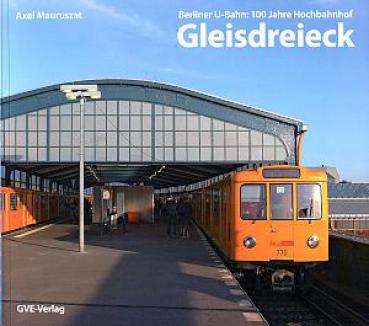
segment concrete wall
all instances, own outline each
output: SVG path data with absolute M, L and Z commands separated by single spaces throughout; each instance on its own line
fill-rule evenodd
M 362 290 L 369 291 L 369 245 L 359 243 L 339 238 L 330 237 L 330 261 L 328 265 L 328 278 L 332 281 L 345 285 L 352 288 L 359 288 Z
M 108 208 L 117 207 L 118 215 L 122 214 L 129 211 L 136 211 L 140 213 L 140 222 L 145 223 L 153 223 L 153 199 L 154 191 L 153 187 L 147 186 L 116 186 L 112 187 L 103 187 L 110 191 L 110 199 L 101 201 L 102 194 L 101 187 L 94 187 L 95 205 L 94 207 L 95 211 L 93 223 L 101 223 L 101 211 L 105 215 Z

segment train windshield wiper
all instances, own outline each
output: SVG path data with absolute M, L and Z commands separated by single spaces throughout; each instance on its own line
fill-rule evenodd
M 312 212 L 313 214 L 313 200 L 311 200 L 307 208 L 307 217 L 309 217 L 309 222 L 310 224 L 313 217 Z

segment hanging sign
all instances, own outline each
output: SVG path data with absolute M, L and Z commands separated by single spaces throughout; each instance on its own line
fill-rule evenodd
M 110 198 L 110 192 L 107 190 L 103 190 L 103 199 L 105 200 L 109 200 Z

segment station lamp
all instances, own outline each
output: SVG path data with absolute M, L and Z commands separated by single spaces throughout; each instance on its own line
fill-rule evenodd
M 79 195 L 80 199 L 79 204 L 79 246 L 80 252 L 84 252 L 84 186 L 84 107 L 87 99 L 97 99 L 101 98 L 101 93 L 98 89 L 97 85 L 61 85 L 60 90 L 64 93 L 66 98 L 73 101 L 78 99 L 80 102 L 80 171 L 79 176 L 80 180 L 79 187 Z

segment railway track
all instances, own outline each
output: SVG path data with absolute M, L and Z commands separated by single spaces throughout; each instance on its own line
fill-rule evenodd
M 338 298 L 329 293 L 321 288 L 317 286 L 313 286 L 309 292 L 305 295 L 304 300 L 314 307 L 315 309 L 319 311 L 337 325 L 345 326 L 346 325 L 365 326 L 369 325 L 369 320 L 368 316 L 363 314 L 363 313 L 353 309 L 350 305 L 342 300 L 342 298 Z
M 305 301 L 302 297 L 297 294 L 289 293 L 275 293 L 270 289 L 251 290 L 247 289 L 248 293 L 258 308 L 271 326 L 319 326 L 329 326 L 335 324 L 324 314 Z
M 342 298 L 338 298 L 328 291 L 322 290 L 322 288 L 314 285 L 307 293 L 303 294 L 298 292 L 294 293 L 276 293 L 272 291 L 270 287 L 264 287 L 257 289 L 253 281 L 248 280 L 248 282 L 242 279 L 241 284 L 264 316 L 271 326 L 329 326 L 333 325 L 340 326 L 360 326 L 369 325 L 369 319 L 367 315 L 355 310 L 346 303 Z

